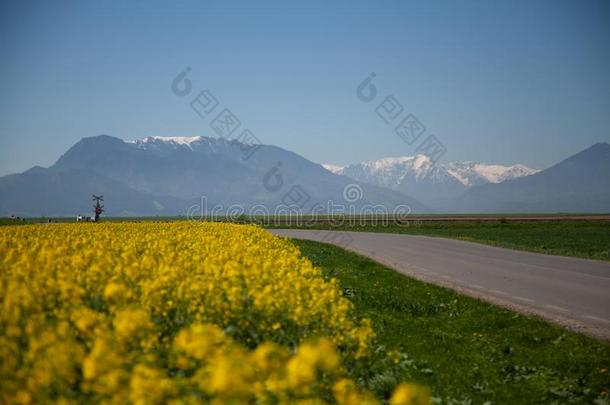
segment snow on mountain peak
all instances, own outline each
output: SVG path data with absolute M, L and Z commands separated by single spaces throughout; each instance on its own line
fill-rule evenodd
M 194 142 L 198 141 L 202 139 L 202 136 L 186 137 L 181 136 L 169 137 L 153 136 L 152 138 L 156 140 L 167 142 L 170 142 L 182 145 L 189 145 Z
M 433 183 L 441 183 L 447 181 L 457 181 L 465 187 L 469 187 L 487 183 L 496 183 L 533 174 L 539 171 L 520 164 L 516 164 L 512 166 L 493 165 L 477 162 L 455 162 L 442 165 L 434 165 L 428 156 L 422 154 L 414 156 L 389 157 L 353 164 L 343 167 L 328 164 L 322 165 L 328 170 L 336 174 L 341 174 L 359 180 L 390 187 L 397 187 L 406 177 L 412 177 L 419 181 L 429 181 Z
M 342 171 L 344 167 L 331 164 L 321 164 L 322 167 L 327 170 L 333 173 L 338 174 Z
M 204 138 L 201 136 L 188 137 L 180 136 L 167 136 L 169 137 L 161 136 L 149 136 L 142 139 L 131 141 L 126 141 L 129 143 L 136 144 L 140 144 L 151 143 L 156 141 L 160 142 L 177 144 L 178 145 L 185 145 L 190 146 L 194 142 L 202 140 Z
M 540 170 L 530 168 L 521 164 L 516 164 L 511 166 L 493 165 L 477 162 L 454 162 L 447 165 L 447 171 L 467 187 L 487 183 L 497 183 L 533 174 Z
M 421 154 L 417 155 L 414 159 L 414 163 L 413 167 L 417 170 L 419 170 L 425 166 L 430 166 L 431 162 L 431 161 L 428 156 Z
M 186 137 L 184 136 L 147 136 L 147 137 L 125 142 L 136 145 L 137 147 L 146 149 L 151 147 L 155 148 L 162 147 L 173 147 L 173 148 L 185 146 L 192 150 L 193 150 L 193 144 L 197 143 L 208 138 L 201 136 Z

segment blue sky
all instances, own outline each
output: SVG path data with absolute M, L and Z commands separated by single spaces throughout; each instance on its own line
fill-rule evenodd
M 36 164 L 48 166 L 81 137 L 108 134 L 128 140 L 153 135 L 180 136 L 213 135 L 210 125 L 189 107 L 189 97 L 177 97 L 170 88 L 173 78 L 188 65 L 194 90 L 210 89 L 222 106 L 230 109 L 263 143 L 279 145 L 315 161 L 343 164 L 389 156 L 412 155 L 416 145 L 407 145 L 373 111 L 385 95 L 394 95 L 408 113 L 414 114 L 448 149 L 443 161 L 475 160 L 505 164 L 518 162 L 542 169 L 597 142 L 610 140 L 610 1 L 529 1 L 301 2 L 284 2 L 56 1 L 3 1 L 0 6 L 0 174 L 22 171 Z M 369 104 L 357 100 L 355 87 L 373 71 L 379 99 Z

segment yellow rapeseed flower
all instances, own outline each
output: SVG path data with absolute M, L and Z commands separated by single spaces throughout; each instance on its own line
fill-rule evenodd
M 343 375 L 341 357 L 356 361 L 368 355 L 374 334 L 370 321 L 354 318 L 352 303 L 343 296 L 336 280 L 325 281 L 320 271 L 287 240 L 277 237 L 258 227 L 218 223 L 175 222 L 171 223 L 135 223 L 69 224 L 11 226 L 0 227 L 0 403 L 92 402 L 97 403 L 323 403 L 319 395 L 333 391 L 339 404 L 373 400 L 351 383 L 333 383 Z M 408 396 L 404 387 L 391 399 L 396 402 Z
M 426 388 L 412 384 L 403 384 L 398 385 L 393 393 L 392 397 L 390 399 L 390 405 L 429 405 L 431 402 L 430 394 L 427 388 Z

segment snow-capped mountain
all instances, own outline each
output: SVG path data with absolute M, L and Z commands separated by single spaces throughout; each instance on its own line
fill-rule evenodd
M 454 162 L 446 165 L 447 171 L 463 183 L 467 187 L 490 183 L 498 183 L 509 180 L 530 175 L 539 172 L 540 170 L 531 168 L 521 164 L 516 164 L 511 166 L 493 165 L 477 162 Z
M 457 199 L 453 202 L 454 210 L 464 212 L 591 212 L 598 212 L 605 213 L 610 212 L 610 143 L 598 143 L 562 161 L 551 167 L 531 175 L 497 183 L 490 183 L 468 189 Z
M 426 155 L 419 155 L 408 157 L 390 157 L 372 161 L 367 161 L 342 167 L 328 164 L 322 165 L 328 170 L 336 174 L 344 175 L 353 179 L 389 188 L 406 193 L 431 206 L 441 207 L 470 187 L 490 183 L 497 183 L 533 174 L 539 171 L 520 164 L 511 166 L 493 165 L 477 162 L 456 162 L 443 165 L 435 165 Z
M 22 173 L 0 177 L 0 215 L 39 216 L 62 216 L 89 212 L 91 194 L 105 195 L 107 215 L 184 215 L 194 207 L 200 209 L 203 195 L 210 210 L 214 206 L 268 207 L 271 212 L 275 207 L 300 201 L 305 213 L 315 205 L 329 201 L 340 204 L 346 202 L 345 189 L 355 183 L 362 189 L 361 198 L 351 203 L 358 208 L 383 205 L 390 211 L 396 206 L 408 205 L 417 213 L 432 209 L 448 212 L 610 212 L 610 143 L 599 143 L 541 172 L 522 165 L 504 166 L 470 162 L 435 165 L 425 156 L 389 158 L 341 167 L 325 165 L 325 168 L 294 153 L 272 145 L 260 145 L 252 155 L 252 145 L 231 140 L 203 137 L 149 137 L 127 142 L 115 137 L 101 135 L 82 139 L 67 151 L 50 168 L 36 167 Z
M 345 204 L 345 209 L 379 205 L 385 206 L 390 212 L 398 206 L 408 205 L 414 212 L 420 212 L 426 208 L 417 201 L 397 191 L 358 182 L 344 176 L 335 175 L 297 154 L 272 145 L 253 145 L 233 140 L 200 136 L 190 137 L 166 137 L 152 136 L 127 142 L 113 136 L 102 135 L 82 139 L 62 155 L 55 164 L 48 168 L 37 167 L 22 173 L 0 177 L 0 215 L 39 216 L 71 215 L 88 212 L 92 194 L 105 195 L 107 215 L 184 215 L 192 209 L 204 211 L 202 197 L 206 200 L 206 211 L 219 207 L 218 215 L 232 207 L 247 210 L 264 209 L 271 213 L 277 209 L 296 206 L 304 212 L 330 209 L 329 202 L 334 202 L 333 206 Z M 344 190 L 356 182 L 361 190 L 361 199 L 346 201 Z

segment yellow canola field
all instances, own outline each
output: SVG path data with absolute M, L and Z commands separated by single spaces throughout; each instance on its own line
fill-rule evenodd
M 370 321 L 355 319 L 351 302 L 343 297 L 336 280 L 325 281 L 321 274 L 292 244 L 255 226 L 214 223 L 175 222 L 169 223 L 122 223 L 7 226 L 0 228 L 0 403 L 222 403 L 336 403 L 345 404 L 376 403 L 372 397 L 346 378 L 342 361 L 365 361 L 374 335 Z M 426 394 L 413 385 L 399 385 L 390 402 L 400 404 L 427 402 Z

